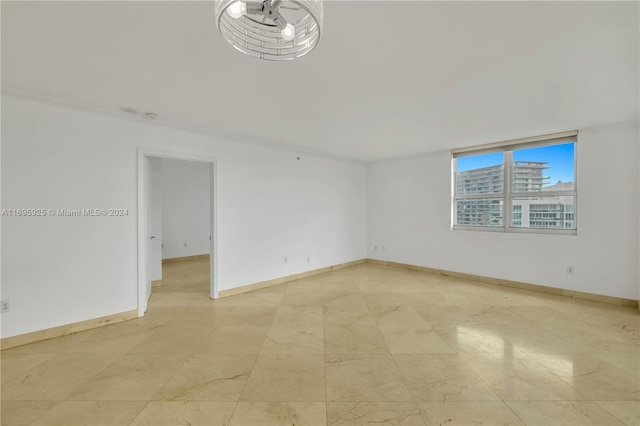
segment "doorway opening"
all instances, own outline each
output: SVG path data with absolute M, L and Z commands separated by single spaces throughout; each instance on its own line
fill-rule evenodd
M 196 299 L 205 295 L 212 299 L 218 298 L 217 282 L 216 217 L 216 163 L 214 159 L 201 156 L 139 148 L 138 153 L 138 315 L 143 316 L 149 305 L 150 296 L 154 293 L 154 302 L 163 305 L 163 297 L 172 304 L 183 299 L 185 304 L 191 304 L 185 299 Z

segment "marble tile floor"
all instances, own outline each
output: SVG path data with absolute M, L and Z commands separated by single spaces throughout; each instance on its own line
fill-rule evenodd
M 634 309 L 482 284 L 435 275 L 365 264 L 216 301 L 208 299 L 207 260 L 165 264 L 163 281 L 154 286 L 148 313 L 142 318 L 76 334 L 2 351 L 1 377 L 2 385 L 1 425 L 7 425 L 425 425 L 640 425 L 640 311 Z

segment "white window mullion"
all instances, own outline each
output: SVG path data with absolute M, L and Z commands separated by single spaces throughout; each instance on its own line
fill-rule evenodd
M 504 183 L 503 214 L 503 224 L 507 233 L 512 226 L 512 203 L 511 199 L 512 187 L 512 179 L 513 151 L 504 151 Z
M 456 195 L 457 189 L 457 168 L 458 170 L 457 163 L 457 158 L 453 156 L 452 161 L 452 165 L 451 188 L 452 195 L 451 200 L 451 213 L 450 217 L 451 229 L 453 229 L 457 224 L 457 193 Z

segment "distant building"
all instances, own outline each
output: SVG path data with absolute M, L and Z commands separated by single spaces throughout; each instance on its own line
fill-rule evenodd
M 502 165 L 493 166 L 469 170 L 457 173 L 457 195 L 463 195 L 489 193 L 502 193 L 504 186 L 504 174 Z M 544 182 L 550 178 L 543 175 L 543 170 L 548 168 L 546 162 L 515 161 L 513 165 L 513 192 L 525 192 L 538 191 L 543 190 Z
M 543 171 L 548 168 L 547 162 L 517 161 L 513 163 L 513 192 L 526 193 L 532 193 L 531 196 L 513 199 L 511 227 L 519 227 L 565 229 L 575 229 L 575 223 L 574 196 L 555 196 L 535 197 L 535 192 L 546 191 L 573 190 L 575 185 L 571 182 L 558 182 L 552 185 L 547 184 L 549 177 L 543 176 Z M 486 194 L 488 198 L 478 199 L 463 199 L 457 200 L 456 212 L 458 225 L 477 226 L 505 226 L 503 219 L 502 197 L 498 198 L 491 198 L 492 193 L 502 193 L 504 188 L 504 174 L 502 165 L 499 165 L 457 172 L 456 195 Z

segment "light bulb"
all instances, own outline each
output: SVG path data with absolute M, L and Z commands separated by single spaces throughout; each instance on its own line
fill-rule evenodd
M 241 1 L 237 1 L 233 3 L 227 8 L 227 11 L 231 17 L 236 19 L 239 18 L 245 14 L 247 10 L 246 5 L 246 3 Z
M 282 36 L 284 40 L 289 41 L 293 40 L 295 37 L 295 28 L 292 24 L 288 23 L 281 31 Z

